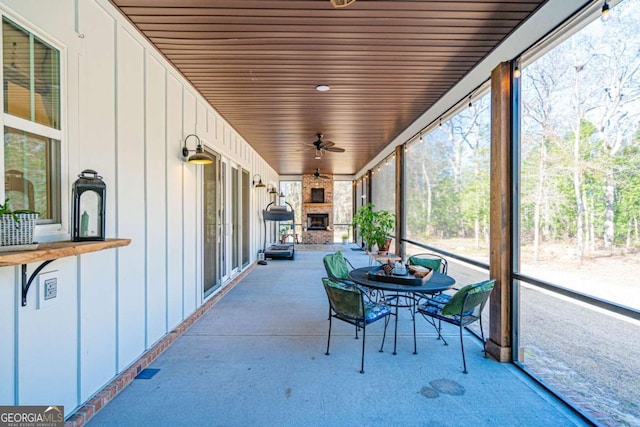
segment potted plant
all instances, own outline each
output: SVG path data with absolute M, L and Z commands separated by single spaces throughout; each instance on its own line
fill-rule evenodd
M 385 244 L 395 226 L 395 215 L 388 211 L 384 210 L 378 211 L 374 211 L 375 205 L 368 203 L 359 208 L 353 218 L 353 223 L 362 237 L 368 250 L 370 250 L 375 245 L 384 250 Z
M 391 241 L 391 233 L 393 232 L 395 225 L 395 215 L 390 212 L 385 210 L 376 212 L 376 224 L 374 228 L 373 239 L 378 248 L 378 252 L 384 254 L 388 252 Z
M 345 233 L 341 236 L 342 240 L 342 244 L 347 245 L 349 242 L 349 235 Z
M 0 246 L 28 245 L 33 243 L 33 237 L 36 221 L 39 214 L 37 212 L 29 210 L 11 210 L 9 207 L 9 199 L 6 198 L 4 204 L 0 204 Z

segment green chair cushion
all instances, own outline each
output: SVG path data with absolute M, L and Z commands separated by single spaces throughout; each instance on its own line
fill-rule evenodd
M 347 263 L 345 260 L 341 251 L 338 251 L 335 253 L 324 257 L 325 265 L 330 273 L 332 277 L 340 279 L 348 279 L 349 268 Z
M 441 264 L 442 260 L 437 258 L 429 258 L 413 257 L 409 257 L 409 265 L 417 265 L 429 268 L 434 271 L 440 272 Z
M 347 282 L 338 281 L 334 281 L 330 279 L 323 278 L 323 282 L 329 286 L 329 287 L 339 289 L 345 291 L 353 292 L 357 294 L 359 291 L 356 287 Z
M 462 288 L 453 295 L 450 300 L 442 309 L 441 314 L 446 316 L 459 315 L 462 309 L 464 302 L 466 294 L 473 288 L 473 293 L 481 292 L 492 289 L 494 285 L 495 280 L 487 280 L 487 281 L 475 284 L 467 285 Z
M 360 291 L 356 288 L 341 282 L 334 281 L 324 278 L 322 280 L 328 295 L 333 310 L 342 316 L 352 319 L 361 319 L 364 315 L 362 305 L 362 296 Z
M 466 285 L 454 294 L 446 305 L 442 308 L 441 313 L 443 315 L 459 315 L 463 305 L 465 297 L 467 293 L 474 285 Z

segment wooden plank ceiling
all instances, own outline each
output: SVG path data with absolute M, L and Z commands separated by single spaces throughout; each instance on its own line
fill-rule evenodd
M 334 9 L 329 0 L 111 0 L 252 146 L 280 174 L 312 173 L 317 168 L 327 174 L 354 174 L 362 168 L 403 130 L 428 109 L 538 7 L 545 1 L 469 0 L 359 0 L 345 8 Z M 321 159 L 315 159 L 314 141 L 318 132 L 345 152 L 324 152 Z M 332 89 L 327 92 L 316 91 L 317 84 L 328 84 Z

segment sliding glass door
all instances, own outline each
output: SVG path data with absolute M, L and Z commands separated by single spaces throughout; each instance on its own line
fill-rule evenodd
M 203 168 L 203 243 L 203 274 L 204 294 L 205 298 L 221 285 L 221 276 L 220 272 L 221 256 L 221 244 L 222 240 L 219 231 L 221 225 L 219 213 L 221 210 L 221 200 L 220 163 L 220 157 L 208 151 L 208 154 L 214 159 L 214 163 Z
M 250 218 L 249 214 L 250 210 L 249 208 L 250 204 L 250 182 L 249 172 L 243 169 L 241 180 L 242 180 L 241 187 L 242 191 L 241 198 L 241 214 L 242 220 L 240 224 L 241 228 L 242 250 L 241 248 L 242 256 L 242 267 L 248 266 L 250 261 Z
M 231 265 L 232 272 L 237 272 L 239 269 L 239 262 L 241 242 L 240 225 L 240 204 L 239 206 L 240 198 L 239 171 L 236 166 L 232 166 L 231 170 L 231 237 L 232 241 L 231 245 L 232 255 L 231 253 L 232 267 Z

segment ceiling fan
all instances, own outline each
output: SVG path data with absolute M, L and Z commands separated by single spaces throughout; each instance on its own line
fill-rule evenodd
M 325 151 L 336 152 L 345 152 L 345 149 L 335 146 L 335 143 L 331 141 L 323 140 L 323 134 L 320 133 L 316 134 L 317 140 L 311 144 L 306 144 L 315 148 L 315 158 L 320 159 L 323 155 Z
M 334 8 L 338 8 L 345 7 L 356 1 L 357 0 L 330 0 L 330 1 L 334 7 Z
M 333 179 L 329 176 L 325 175 L 321 175 L 319 169 L 320 168 L 316 168 L 314 174 L 313 174 L 315 179 L 321 178 L 322 179 Z

